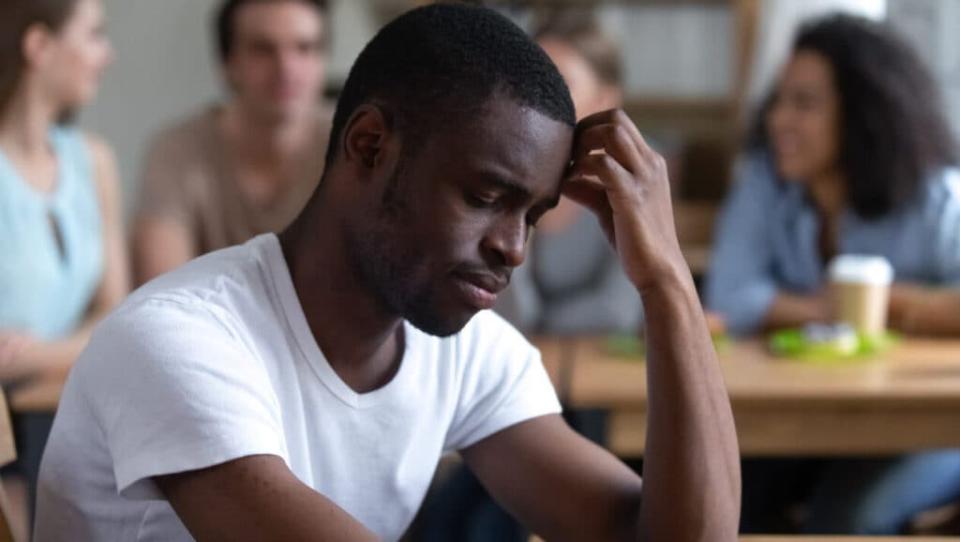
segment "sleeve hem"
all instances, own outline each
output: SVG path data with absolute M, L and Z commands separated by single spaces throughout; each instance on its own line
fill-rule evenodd
M 163 498 L 153 482 L 153 477 L 192 471 L 211 467 L 245 457 L 257 455 L 272 455 L 280 457 L 287 461 L 281 445 L 260 438 L 251 440 L 247 443 L 239 443 L 235 446 L 215 449 L 201 444 L 195 447 L 158 451 L 152 448 L 115 465 L 115 475 L 117 483 L 117 492 L 123 497 L 135 500 L 154 500 Z

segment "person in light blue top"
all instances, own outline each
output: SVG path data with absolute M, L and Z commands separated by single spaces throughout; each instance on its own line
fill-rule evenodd
M 801 29 L 777 87 L 761 111 L 749 147 L 737 169 L 737 182 L 721 216 L 706 288 L 707 307 L 722 314 L 733 334 L 743 336 L 769 330 L 831 320 L 825 266 L 837 254 L 852 253 L 886 256 L 895 271 L 888 319 L 892 327 L 906 334 L 960 334 L 960 263 L 960 173 L 957 169 L 957 148 L 940 109 L 935 84 L 915 54 L 885 26 L 859 18 L 837 15 L 810 22 Z M 800 530 L 819 533 L 894 534 L 903 530 L 915 513 L 960 499 L 960 451 L 943 450 L 898 457 L 815 462 L 786 459 L 744 461 L 742 532 L 775 532 L 789 529 L 788 512 L 798 502 L 806 505 L 807 518 Z
M 65 373 L 85 346 L 94 324 L 127 294 L 129 281 L 120 214 L 120 201 L 115 161 L 108 145 L 65 122 L 94 96 L 101 73 L 111 58 L 110 46 L 103 33 L 103 8 L 100 0 L 4 0 L 0 5 L 0 384 L 7 386 L 46 373 Z M 21 469 L 32 489 L 52 412 L 49 417 L 37 416 L 13 417 Z
M 53 127 L 50 132 L 49 144 L 58 161 L 58 172 L 51 192 L 41 191 L 25 180 L 4 153 L 0 150 L 0 253 L 8 256 L 0 261 L 0 323 L 7 332 L 19 330 L 41 341 L 55 341 L 70 335 L 81 326 L 103 274 L 103 226 L 97 192 L 93 181 L 93 168 L 86 141 L 76 129 Z

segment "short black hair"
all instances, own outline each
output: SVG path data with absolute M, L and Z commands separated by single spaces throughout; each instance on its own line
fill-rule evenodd
M 811 21 L 801 27 L 794 41 L 793 52 L 815 52 L 830 64 L 840 102 L 840 133 L 839 166 L 844 173 L 851 208 L 863 218 L 879 218 L 894 210 L 897 205 L 913 197 L 935 169 L 957 164 L 957 146 L 943 113 L 937 85 L 922 61 L 908 45 L 886 25 L 856 16 L 835 14 Z M 765 117 L 774 100 L 775 92 L 767 99 L 753 126 L 752 144 L 755 148 L 767 148 L 768 138 Z
M 216 12 L 214 19 L 214 33 L 216 37 L 216 42 L 218 57 L 221 62 L 225 62 L 229 57 L 233 49 L 235 33 L 235 22 L 236 14 L 240 8 L 247 4 L 260 3 L 272 0 L 225 0 Z M 290 1 L 298 1 L 313 7 L 320 16 L 326 16 L 328 7 L 327 0 L 286 0 Z
M 382 108 L 394 128 L 403 132 L 414 145 L 426 131 L 444 121 L 463 118 L 463 114 L 478 110 L 496 93 L 572 127 L 575 123 L 574 107 L 568 89 L 557 69 L 541 48 L 515 24 L 491 9 L 463 4 L 443 3 L 429 5 L 408 11 L 381 29 L 362 51 L 351 69 L 336 108 L 326 158 L 327 165 L 334 162 L 346 122 L 359 106 L 370 103 Z

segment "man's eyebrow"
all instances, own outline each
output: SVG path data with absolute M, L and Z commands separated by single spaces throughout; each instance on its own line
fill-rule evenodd
M 484 183 L 495 185 L 497 187 L 502 190 L 514 193 L 528 199 L 532 197 L 532 193 L 524 186 L 517 182 L 494 173 L 488 172 L 481 177 Z
M 530 190 L 521 184 L 508 178 L 492 172 L 486 172 L 482 178 L 483 182 L 493 185 L 506 192 L 509 192 L 526 200 L 532 200 L 534 196 Z M 559 190 L 548 199 L 537 204 L 538 207 L 544 207 L 547 209 L 551 209 L 557 206 L 561 198 L 561 191 Z

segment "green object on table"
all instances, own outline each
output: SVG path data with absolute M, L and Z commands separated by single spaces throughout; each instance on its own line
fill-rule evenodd
M 638 360 L 642 361 L 646 353 L 645 343 L 644 339 L 635 335 L 627 334 L 615 334 L 610 336 L 606 339 L 605 348 L 606 352 L 613 356 Z M 724 334 L 711 336 L 716 351 L 720 351 L 728 347 L 732 342 L 728 334 Z
M 877 336 L 858 334 L 851 342 L 841 341 L 833 341 L 819 342 L 809 341 L 805 332 L 801 329 L 786 329 L 774 333 L 769 337 L 768 346 L 775 355 L 806 361 L 817 362 L 832 362 L 858 360 L 866 359 L 887 350 L 898 342 L 898 337 L 894 334 L 887 332 Z
M 626 358 L 641 359 L 645 356 L 646 349 L 644 340 L 638 336 L 627 334 L 617 334 L 607 337 L 605 345 L 605 350 L 610 354 L 614 356 Z

